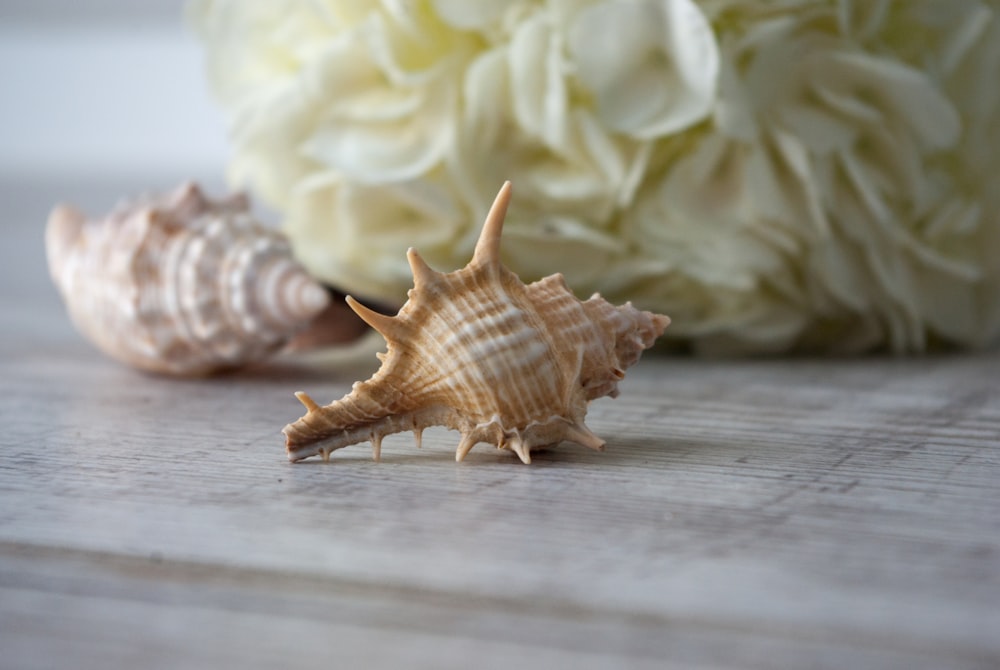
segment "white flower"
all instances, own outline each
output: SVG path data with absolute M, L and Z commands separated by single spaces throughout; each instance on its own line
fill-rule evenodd
M 496 187 L 511 178 L 516 191 L 505 230 L 504 259 L 526 281 L 560 270 L 579 293 L 600 292 L 672 315 L 674 336 L 690 337 L 704 351 L 860 350 L 878 346 L 913 352 L 939 341 L 981 346 L 997 339 L 1000 326 L 1000 196 L 989 180 L 1000 171 L 1000 92 L 993 81 L 1000 66 L 1000 19 L 994 2 L 939 0 L 453 0 L 195 0 L 190 14 L 206 45 L 211 80 L 231 115 L 235 153 L 230 176 L 253 187 L 282 210 L 297 253 L 311 271 L 339 288 L 398 304 L 411 284 L 404 249 L 416 245 L 432 264 L 446 271 L 464 264 Z
M 997 218 L 983 206 L 994 196 L 968 179 L 975 160 L 965 139 L 972 135 L 997 148 L 995 101 L 977 115 L 994 121 L 991 138 L 964 116 L 992 94 L 949 95 L 950 72 L 972 64 L 983 74 L 996 64 L 996 51 L 984 54 L 998 20 L 995 13 L 971 2 L 935 35 L 914 25 L 942 8 L 941 2 L 901 3 L 913 16 L 894 15 L 887 2 L 862 5 L 873 13 L 859 16 L 853 3 L 785 2 L 782 12 L 753 2 L 706 3 L 718 25 L 724 64 L 714 129 L 701 136 L 691 133 L 656 185 L 651 178 L 629 215 L 629 229 L 651 257 L 665 264 L 658 276 L 683 275 L 688 282 L 654 281 L 649 270 L 637 277 L 635 291 L 649 289 L 656 304 L 677 304 L 689 311 L 676 311 L 675 327 L 697 337 L 701 348 L 718 351 L 760 351 L 799 347 L 855 351 L 883 345 L 900 352 L 925 350 L 930 338 L 980 346 L 996 339 L 1000 327 Z M 921 34 L 921 51 L 893 46 L 891 36 Z M 684 299 L 690 284 L 711 289 L 698 305 Z M 864 26 L 867 49 L 860 49 L 856 23 Z M 920 68 L 902 58 L 920 53 Z
M 579 289 L 599 289 L 612 256 L 628 253 L 612 226 L 642 177 L 652 141 L 703 121 L 712 111 L 719 56 L 709 24 L 691 0 L 561 0 L 390 2 L 203 1 L 191 5 L 191 17 L 207 45 L 211 77 L 231 115 L 236 154 L 230 174 L 236 182 L 248 182 L 287 213 L 286 227 L 302 260 L 315 274 L 336 285 L 389 303 L 400 301 L 410 283 L 404 252 L 412 244 L 443 269 L 463 264 L 498 184 L 512 177 L 518 190 L 505 239 L 505 255 L 516 272 L 537 277 L 562 268 Z

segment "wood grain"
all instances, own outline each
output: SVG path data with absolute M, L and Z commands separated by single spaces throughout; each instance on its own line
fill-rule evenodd
M 0 347 L 0 643 L 4 667 L 276 667 L 499 667 L 994 668 L 1000 666 L 1000 356 L 996 353 L 911 359 L 709 361 L 649 356 L 629 372 L 620 399 L 593 402 L 587 423 L 609 443 L 603 455 L 569 444 L 533 457 L 533 466 L 481 444 L 461 465 L 454 462 L 455 433 L 429 430 L 419 451 L 408 434 L 387 438 L 377 465 L 364 444 L 338 451 L 330 462 L 287 463 L 279 430 L 301 412 L 291 392 L 303 389 L 324 402 L 340 395 L 378 364 L 369 352 L 328 360 L 285 360 L 237 376 L 180 382 L 137 374 L 102 358 L 71 331 L 41 266 L 41 221 L 58 194 L 41 187 L 0 187 L 20 221 L 0 253 L 0 307 L 5 315 Z M 89 198 L 111 188 L 87 185 Z

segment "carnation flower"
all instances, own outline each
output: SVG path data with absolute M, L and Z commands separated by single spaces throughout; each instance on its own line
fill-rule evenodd
M 504 261 L 528 281 L 560 270 L 574 289 L 672 314 L 672 332 L 708 352 L 762 352 L 798 348 L 857 351 L 879 346 L 917 352 L 938 341 L 980 346 L 995 340 L 1000 329 L 1000 202 L 988 179 L 999 169 L 1000 97 L 991 79 L 1000 65 L 1000 17 L 987 2 L 855 0 L 450 0 L 327 2 L 259 0 L 196 0 L 189 13 L 206 46 L 211 81 L 230 116 L 235 150 L 230 177 L 252 187 L 282 211 L 297 254 L 312 272 L 331 284 L 368 298 L 400 304 L 411 282 L 404 250 L 412 245 L 443 271 L 460 266 L 470 253 L 478 227 L 499 184 L 511 178 L 516 188 L 504 239 Z

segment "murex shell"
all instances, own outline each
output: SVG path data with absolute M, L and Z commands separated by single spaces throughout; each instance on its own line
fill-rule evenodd
M 279 234 L 263 226 L 250 215 L 248 198 L 241 194 L 219 201 L 209 201 L 195 184 L 186 184 L 172 193 L 121 204 L 104 219 L 91 220 L 70 206 L 58 206 L 51 214 L 45 234 L 50 272 L 78 329 L 107 355 L 140 369 L 166 374 L 198 375 L 235 367 L 261 359 L 282 346 L 328 304 L 328 294 L 293 259 L 289 243 Z
M 378 314 L 347 297 L 353 310 L 387 339 L 387 351 L 379 356 L 383 364 L 371 379 L 356 383 L 349 395 L 322 408 L 303 392 L 295 394 L 308 410 L 304 417 L 284 428 L 289 460 L 298 461 L 319 454 L 327 461 L 331 451 L 370 439 L 375 460 L 379 460 L 382 437 L 412 429 L 419 447 L 422 429 L 441 424 L 462 433 L 455 460 L 461 461 L 475 444 L 483 442 L 514 451 L 524 463 L 530 463 L 531 449 L 567 440 L 601 451 L 605 443 L 583 424 L 589 400 L 604 396 L 617 396 L 617 383 L 669 324 L 669 317 L 609 303 L 596 294 L 585 302 L 574 297 L 559 273 L 527 285 L 499 262 L 500 235 L 512 188 L 508 181 L 500 191 L 488 215 L 471 262 L 461 270 L 446 274 L 432 270 L 412 248 L 407 252 L 415 283 L 408 300 L 394 317 Z

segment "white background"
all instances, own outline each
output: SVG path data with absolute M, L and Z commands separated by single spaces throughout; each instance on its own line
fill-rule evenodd
M 227 152 L 223 118 L 207 89 L 200 46 L 183 21 L 183 0 L 0 0 L 0 178 L 61 178 L 74 175 L 99 176 L 175 175 L 219 182 L 224 171 Z

